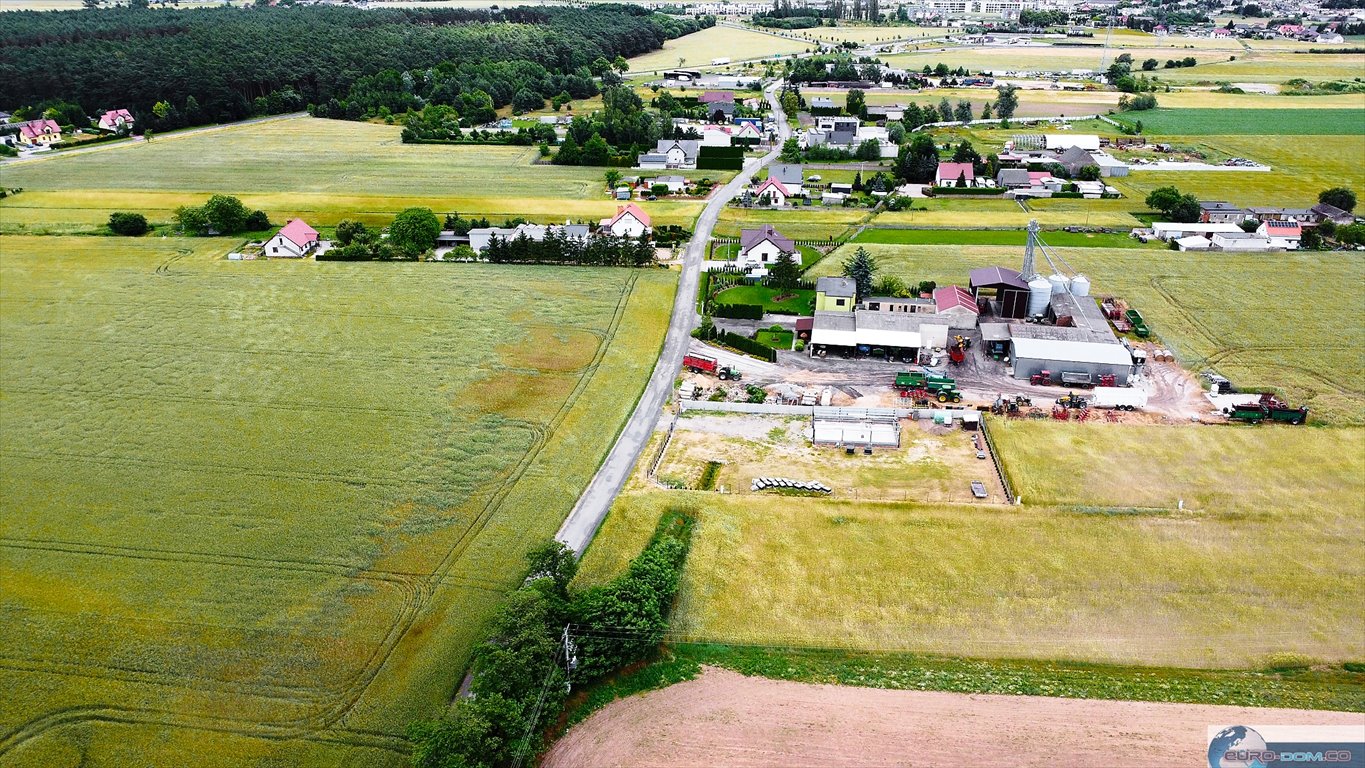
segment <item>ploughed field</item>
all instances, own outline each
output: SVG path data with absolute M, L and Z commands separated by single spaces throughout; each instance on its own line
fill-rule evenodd
M 222 260 L 238 240 L 5 236 L 0 270 L 0 605 L 0 764 L 16 766 L 175 764 L 193 753 L 196 765 L 406 765 L 404 728 L 447 702 L 488 614 L 522 575 L 524 550 L 552 535 L 606 453 L 655 363 L 675 282 L 664 271 L 463 265 Z

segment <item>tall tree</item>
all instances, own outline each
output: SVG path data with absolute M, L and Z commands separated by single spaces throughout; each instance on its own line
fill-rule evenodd
M 411 258 L 415 258 L 424 252 L 433 248 L 440 231 L 440 221 L 429 208 L 412 207 L 400 212 L 389 227 L 389 242 L 401 252 Z
M 1352 212 L 1357 205 L 1357 195 L 1351 190 L 1344 187 L 1335 187 L 1322 191 L 1318 196 L 1318 202 L 1334 206 L 1348 212 Z
M 776 287 L 784 292 L 793 290 L 799 284 L 801 275 L 801 268 L 794 255 L 790 253 L 783 253 L 770 269 L 770 275 Z
M 876 260 L 864 247 L 858 247 L 855 252 L 842 263 L 842 274 L 856 282 L 858 299 L 870 294 L 878 267 Z
M 1018 106 L 1017 86 L 1011 85 L 1002 85 L 997 88 L 998 97 L 996 101 L 996 114 L 1003 120 L 1007 120 L 1013 117 L 1014 113 Z

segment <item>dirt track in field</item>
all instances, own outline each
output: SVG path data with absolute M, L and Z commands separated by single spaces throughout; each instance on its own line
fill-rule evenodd
M 705 766 L 859 766 L 1118 766 L 1207 766 L 1208 725 L 1253 724 L 1351 725 L 1365 723 L 1365 714 L 1297 710 L 906 691 L 806 684 L 746 677 L 726 670 L 707 668 L 698 679 L 611 704 L 571 730 L 546 756 L 545 768 L 689 768 Z

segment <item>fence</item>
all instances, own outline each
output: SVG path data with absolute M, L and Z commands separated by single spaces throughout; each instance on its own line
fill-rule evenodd
M 1016 504 L 1020 501 L 1014 491 L 1007 475 L 1000 460 L 999 455 L 988 428 L 987 419 L 983 418 L 980 422 L 980 430 L 984 438 L 995 469 L 1005 493 L 1007 502 L 1011 504 Z
M 835 419 L 852 419 L 903 418 L 930 419 L 940 413 L 964 413 L 963 409 L 881 408 L 845 407 L 833 406 L 809 406 L 763 403 L 718 402 L 695 400 L 681 400 L 681 411 L 695 410 L 740 413 L 802 416 Z

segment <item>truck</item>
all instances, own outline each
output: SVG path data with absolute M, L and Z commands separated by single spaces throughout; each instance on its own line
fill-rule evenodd
M 1231 420 L 1240 421 L 1257 424 L 1265 420 L 1283 422 L 1301 426 L 1307 419 L 1308 407 L 1292 408 L 1271 394 L 1267 393 L 1262 395 L 1258 402 L 1239 404 L 1225 411 Z
M 1138 336 L 1144 338 L 1149 336 L 1150 332 L 1141 314 L 1135 309 L 1128 309 L 1125 314 L 1127 319 L 1131 325 L 1134 333 Z
M 1148 395 L 1144 390 L 1128 387 L 1102 387 L 1094 388 L 1091 405 L 1098 408 L 1108 408 L 1119 410 L 1132 411 L 1147 407 Z
M 955 378 L 931 374 L 921 371 L 902 371 L 897 374 L 893 386 L 897 390 L 905 390 L 922 389 L 934 393 L 943 389 L 956 390 Z
M 722 381 L 728 380 L 737 381 L 742 380 L 742 373 L 733 367 L 720 365 L 715 358 L 703 355 L 691 354 L 685 354 L 683 361 L 683 366 L 695 373 L 704 373 L 717 376 Z

